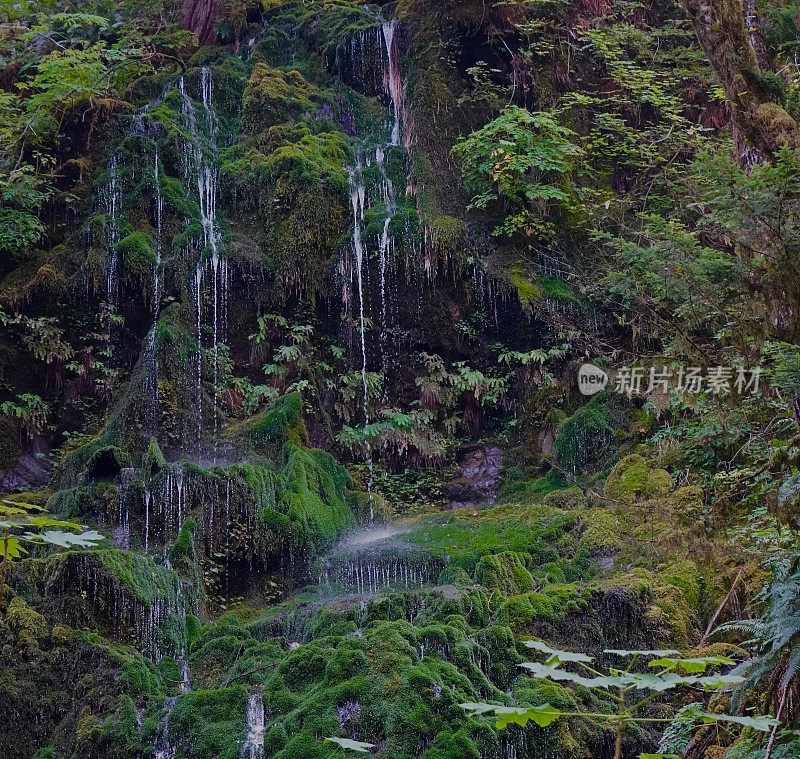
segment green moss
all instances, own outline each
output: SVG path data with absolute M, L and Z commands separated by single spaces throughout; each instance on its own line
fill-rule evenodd
M 579 303 L 580 300 L 570 285 L 562 279 L 555 277 L 540 276 L 536 279 L 540 286 L 545 297 L 558 300 L 575 303 Z
M 538 706 L 549 704 L 555 708 L 564 711 L 577 711 L 578 703 L 571 690 L 549 680 L 523 677 L 516 682 L 514 688 L 515 696 L 521 701 L 528 703 L 533 706 Z
M 502 622 L 509 625 L 513 631 L 521 631 L 530 627 L 533 622 L 541 620 L 551 622 L 556 621 L 556 610 L 549 598 L 541 593 L 532 592 L 514 596 L 502 603 L 498 613 L 498 619 Z
M 621 538 L 624 534 L 623 526 L 620 520 L 613 511 L 601 508 L 586 509 L 581 514 L 581 518 L 585 525 L 583 540 L 592 551 L 612 551 L 619 548 Z
M 171 177 L 165 175 L 160 177 L 161 191 L 162 197 L 166 206 L 181 218 L 186 220 L 193 219 L 199 219 L 200 215 L 200 210 L 196 201 L 190 196 L 184 183 Z
M 573 473 L 581 472 L 587 466 L 602 463 L 602 452 L 612 433 L 612 423 L 611 412 L 602 395 L 595 397 L 588 403 L 580 407 L 569 417 L 561 423 L 558 429 L 554 447 L 557 458 L 562 467 Z
M 264 63 L 257 63 L 253 69 L 250 79 L 244 91 L 243 114 L 243 127 L 247 130 L 259 132 L 271 126 L 292 120 L 304 112 L 315 109 L 313 100 L 320 97 L 319 90 L 312 85 L 297 71 L 285 71 L 270 66 Z
M 190 565 L 196 558 L 194 547 L 194 538 L 197 531 L 197 523 L 194 519 L 190 517 L 183 522 L 178 535 L 170 550 L 170 558 L 174 566 Z
M 169 583 L 166 575 L 149 558 L 137 557 L 132 553 L 116 549 L 93 550 L 89 555 L 92 560 L 98 563 L 108 575 L 131 590 L 134 596 L 143 604 L 150 605 L 163 596 L 168 591 Z
M 575 486 L 557 490 L 548 493 L 544 500 L 547 505 L 564 510 L 582 509 L 588 507 L 588 499 L 581 488 Z
M 355 526 L 355 519 L 345 499 L 345 492 L 350 480 L 346 471 L 328 452 L 303 448 L 290 442 L 286 447 L 286 463 L 282 471 L 285 485 L 280 500 L 282 509 L 293 523 L 293 528 L 301 530 L 308 548 L 313 556 L 314 547 L 328 544 L 347 529 Z
M 688 559 L 674 559 L 663 569 L 659 573 L 659 579 L 668 585 L 678 588 L 686 602 L 692 609 L 699 610 L 705 586 L 705 580 L 696 562 Z
M 483 556 L 504 551 L 513 551 L 531 555 L 533 566 L 559 559 L 559 549 L 569 553 L 574 546 L 567 534 L 576 518 L 563 512 L 541 505 L 504 505 L 482 509 L 474 514 L 463 509 L 428 518 L 404 538 L 425 548 L 436 556 L 449 557 L 451 564 L 472 573 Z
M 281 444 L 287 441 L 292 433 L 297 431 L 301 422 L 302 408 L 302 397 L 297 393 L 290 393 L 276 400 L 272 407 L 261 415 L 231 427 L 228 433 L 230 437 L 239 438 L 257 450 L 271 447 L 276 443 Z
M 156 259 L 155 249 L 153 241 L 149 235 L 140 231 L 135 231 L 121 239 L 118 245 L 118 250 L 123 259 L 125 268 L 130 275 L 138 277 L 151 276 Z
M 167 467 L 167 463 L 156 438 L 151 438 L 142 459 L 142 471 L 146 477 L 152 477 Z
M 500 603 L 498 611 L 498 619 L 516 632 L 520 632 L 530 629 L 534 622 L 541 621 L 554 623 L 562 619 L 567 613 L 585 608 L 586 602 L 573 584 L 557 584 L 545 586 L 541 592 L 532 592 L 516 595 Z
M 533 590 L 533 578 L 530 572 L 532 558 L 529 554 L 507 551 L 501 553 L 485 556 L 481 558 L 476 567 L 475 574 L 475 581 L 492 590 L 497 590 L 506 595 L 516 595 Z
M 705 499 L 705 494 L 702 487 L 694 485 L 689 485 L 677 489 L 670 498 L 670 503 L 675 511 L 678 518 L 685 524 L 693 524 L 701 515 L 704 507 Z
M 169 723 L 169 732 L 174 741 L 180 739 L 182 755 L 189 759 L 205 759 L 213 756 L 219 759 L 237 759 L 239 755 L 239 745 L 245 734 L 245 706 L 248 694 L 244 686 L 239 686 L 210 690 L 196 690 L 179 697 L 171 713 Z
M 520 266 L 513 266 L 508 273 L 509 280 L 516 290 L 520 304 L 526 309 L 530 309 L 534 301 L 541 297 L 543 291 L 541 287 L 534 279 L 530 278 Z
M 134 697 L 143 697 L 160 701 L 166 696 L 165 685 L 154 664 L 142 655 L 126 646 L 111 642 L 96 633 L 80 630 L 71 630 L 67 628 L 53 628 L 53 637 L 58 637 L 61 644 L 67 647 L 74 647 L 79 641 L 102 651 L 120 669 L 121 679 Z
M 505 472 L 505 477 L 500 493 L 503 500 L 515 502 L 520 501 L 543 502 L 548 494 L 554 491 L 565 488 L 567 484 L 562 475 L 557 470 L 552 469 L 543 476 L 529 478 L 530 476 L 523 468 L 508 466 Z
M 673 487 L 672 479 L 668 472 L 662 469 L 652 469 L 646 460 L 638 454 L 631 454 L 620 460 L 611 471 L 606 482 L 604 492 L 608 498 L 630 505 L 640 498 L 649 498 L 666 495 Z
M 41 639 L 47 635 L 49 629 L 46 619 L 32 608 L 19 596 L 14 596 L 8 605 L 6 612 L 8 625 L 17 636 L 21 645 L 26 646 L 36 646 Z

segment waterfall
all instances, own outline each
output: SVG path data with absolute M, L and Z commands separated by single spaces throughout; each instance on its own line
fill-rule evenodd
M 156 229 L 155 252 L 153 271 L 153 299 L 152 306 L 154 324 L 157 319 L 160 305 L 160 271 L 162 248 L 162 229 L 164 202 L 161 188 L 161 184 L 159 164 L 159 155 L 158 148 L 156 148 L 154 157 L 153 170 L 155 201 L 155 213 Z
M 76 583 L 78 591 L 84 593 L 95 614 L 102 614 L 107 618 L 113 635 L 123 635 L 147 657 L 157 662 L 166 654 L 174 656 L 184 649 L 185 631 L 181 630 L 182 640 L 176 646 L 173 639 L 164 639 L 164 623 L 172 627 L 176 624 L 183 626 L 186 613 L 185 603 L 178 595 L 178 588 L 166 586 L 175 580 L 169 579 L 161 586 L 162 594 L 149 600 L 140 599 L 126 586 L 108 573 L 105 567 L 88 553 L 77 558 L 70 572 Z
M 153 166 L 153 172 L 155 199 L 155 221 L 156 225 L 155 252 L 153 267 L 152 296 L 152 324 L 146 339 L 145 352 L 147 371 L 147 387 L 150 404 L 150 414 L 149 425 L 152 432 L 158 428 L 158 407 L 159 403 L 158 390 L 157 324 L 159 315 L 161 282 L 160 273 L 162 246 L 162 226 L 164 203 L 161 188 L 159 168 L 159 153 L 156 147 Z
M 241 759 L 263 759 L 264 755 L 265 711 L 262 692 L 260 690 L 251 694 L 248 698 L 246 712 L 246 722 L 248 731 L 240 752 Z
M 397 27 L 397 21 L 393 19 L 382 24 L 382 33 L 386 58 L 383 75 L 384 81 L 384 89 L 390 100 L 393 117 L 391 136 L 391 146 L 398 146 L 402 143 L 409 150 L 411 146 L 410 136 L 411 132 L 406 122 L 410 121 L 405 106 L 405 85 L 400 71 L 398 46 L 395 38 Z
M 152 493 L 147 489 L 143 490 L 144 514 L 144 551 L 147 552 L 149 545 L 150 523 L 150 508 L 152 500 Z
M 184 653 L 181 663 L 181 676 L 180 689 L 182 693 L 187 693 L 192 690 L 190 673 L 187 659 L 186 659 Z
M 366 319 L 365 315 L 363 271 L 368 264 L 367 253 L 363 238 L 363 230 L 366 201 L 366 191 L 363 174 L 363 165 L 359 156 L 354 168 L 348 171 L 351 193 L 351 201 L 353 217 L 353 228 L 352 243 L 353 261 L 352 270 L 356 276 L 359 308 L 359 329 L 362 359 L 361 368 L 363 391 L 363 406 L 365 438 L 365 453 L 369 474 L 367 486 L 370 506 L 370 520 L 374 520 L 374 502 L 372 494 L 372 488 L 374 475 L 373 470 L 371 445 L 365 431 L 370 426 L 369 403 L 369 391 L 367 373 L 366 334 Z
M 164 541 L 166 541 L 171 533 L 177 536 L 180 530 L 186 511 L 187 492 L 185 482 L 185 471 L 183 465 L 179 463 L 173 463 L 168 466 L 164 473 L 159 500 L 160 513 L 163 519 Z
M 379 145 L 376 149 L 376 163 L 379 169 L 381 177 L 381 189 L 382 199 L 386 208 L 386 215 L 379 243 L 379 277 L 380 299 L 380 319 L 381 329 L 380 334 L 381 364 L 384 394 L 387 392 L 386 381 L 388 374 L 387 332 L 388 326 L 387 301 L 386 294 L 387 270 L 389 260 L 393 247 L 390 226 L 397 209 L 397 202 L 393 184 L 386 171 L 384 149 Z
M 175 759 L 177 752 L 177 747 L 172 744 L 169 737 L 169 718 L 172 711 L 177 700 L 177 697 L 171 697 L 166 700 L 165 707 L 165 713 L 159 725 L 154 748 L 154 759 Z
M 394 588 L 411 589 L 434 583 L 444 565 L 443 561 L 426 557 L 422 559 L 414 555 L 407 557 L 367 557 L 357 556 L 350 560 L 335 560 L 325 567 L 318 579 L 318 584 L 323 586 L 340 585 L 353 592 L 360 594 L 375 594 L 382 590 Z
M 108 178 L 106 184 L 101 192 L 101 196 L 106 219 L 107 258 L 105 276 L 106 297 L 110 307 L 115 310 L 117 304 L 118 290 L 118 249 L 120 238 L 120 231 L 119 212 L 121 204 L 121 190 L 118 173 L 119 155 L 115 153 L 109 159 L 107 166 Z
M 364 221 L 366 208 L 380 202 L 386 211 L 382 229 L 377 242 L 379 309 L 380 332 L 378 341 L 380 350 L 382 383 L 384 394 L 389 370 L 388 337 L 390 306 L 389 299 L 389 277 L 392 270 L 392 256 L 394 248 L 391 226 L 398 209 L 397 193 L 386 167 L 386 155 L 388 151 L 402 147 L 408 148 L 411 143 L 409 126 L 410 122 L 405 103 L 405 87 L 400 71 L 398 46 L 396 37 L 397 21 L 391 20 L 354 36 L 351 43 L 351 57 L 359 72 L 363 84 L 367 85 L 364 63 L 365 51 L 375 51 L 373 59 L 380 58 L 380 83 L 389 102 L 391 118 L 386 140 L 374 147 L 374 160 L 380 176 L 379 198 L 368 198 L 364 179 L 365 153 L 358 151 L 355 165 L 348 170 L 350 186 L 353 223 L 353 231 L 350 248 L 350 259 L 340 262 L 340 269 L 345 277 L 343 300 L 347 306 L 351 299 L 350 286 L 355 282 L 357 295 L 363 393 L 364 432 L 370 425 L 366 335 L 366 295 L 365 278 L 369 272 L 369 253 L 364 236 Z M 367 486 L 370 505 L 370 518 L 374 520 L 374 506 L 372 490 L 374 476 L 371 445 L 365 434 L 365 455 L 369 473 Z M 366 154 L 366 165 L 371 166 L 372 152 L 372 148 Z
M 130 522 L 128 500 L 128 491 L 136 476 L 136 470 L 132 468 L 126 467 L 121 470 L 119 477 L 119 482 L 117 500 L 117 526 L 114 531 L 113 541 L 116 547 L 124 549 L 130 549 Z
M 199 203 L 203 246 L 195 266 L 194 287 L 197 353 L 195 384 L 195 397 L 197 417 L 196 433 L 198 446 L 202 439 L 203 309 L 203 285 L 207 271 L 210 276 L 211 346 L 213 385 L 213 403 L 212 414 L 215 444 L 217 436 L 218 417 L 219 346 L 227 329 L 227 296 L 229 275 L 227 261 L 220 253 L 220 234 L 216 212 L 218 181 L 217 159 L 219 126 L 213 106 L 213 76 L 208 66 L 201 69 L 201 87 L 202 119 L 198 118 L 200 113 L 186 90 L 184 78 L 179 79 L 178 86 L 181 96 L 184 121 L 190 136 L 190 143 L 186 144 L 187 167 L 187 181 L 194 177 Z M 204 128 L 202 134 L 199 125 L 202 120 Z

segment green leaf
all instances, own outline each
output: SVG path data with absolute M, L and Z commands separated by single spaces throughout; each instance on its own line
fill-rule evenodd
M 732 723 L 757 730 L 763 732 L 769 732 L 778 724 L 778 720 L 772 717 L 764 715 L 753 717 L 722 714 L 715 714 L 706 712 L 702 712 L 698 716 L 704 723 L 709 724 L 720 722 L 725 722 Z
M 648 667 L 660 667 L 669 669 L 678 668 L 689 673 L 703 674 L 709 666 L 716 665 L 735 665 L 735 660 L 725 656 L 704 656 L 706 657 L 686 658 L 680 658 L 662 657 L 649 662 Z
M 46 516 L 30 517 L 26 522 L 27 525 L 39 528 L 50 527 L 58 527 L 64 529 L 71 529 L 78 530 L 82 529 L 82 525 L 75 523 L 61 520 Z
M 518 666 L 530 671 L 534 677 L 559 681 L 568 682 L 590 688 L 616 688 L 623 687 L 626 683 L 623 677 L 610 675 L 610 676 L 587 677 L 562 669 L 537 663 L 523 663 Z
M 478 716 L 483 714 L 494 713 L 496 709 L 503 708 L 502 706 L 484 703 L 478 703 L 469 702 L 458 705 L 464 710 L 472 713 L 473 716 Z
M 680 653 L 678 650 L 672 650 L 668 649 L 662 650 L 629 650 L 605 649 L 603 653 L 624 657 L 638 656 L 651 657 L 666 657 L 676 655 Z
M 562 714 L 561 711 L 547 704 L 528 708 L 524 714 L 541 728 L 545 728 L 560 718 Z M 497 727 L 500 728 L 506 725 L 501 723 L 502 719 L 498 719 Z
M 12 559 L 18 559 L 24 554 L 28 553 L 26 549 L 21 545 L 19 539 L 13 536 L 5 538 L 0 538 L 0 558 L 5 557 Z
M 38 534 L 32 533 L 25 533 L 22 538 L 32 542 L 42 542 L 64 548 L 69 549 L 74 547 L 89 548 L 94 547 L 96 543 L 104 539 L 103 535 L 95 531 L 89 531 L 79 534 L 75 534 L 57 531 L 47 531 Z
M 682 676 L 672 672 L 663 672 L 658 674 L 640 673 L 627 673 L 621 676 L 626 685 L 630 685 L 643 690 L 651 690 L 657 692 L 663 692 L 678 686 L 685 686 L 697 684 L 697 678 L 690 676 Z
M 489 704 L 465 703 L 459 705 L 474 716 L 493 713 L 497 716 L 496 728 L 501 730 L 511 724 L 515 724 L 524 727 L 531 721 L 544 729 L 557 720 L 562 716 L 562 712 L 548 704 L 530 707 L 512 707 Z
M 706 677 L 697 678 L 696 683 L 701 686 L 706 690 L 720 690 L 741 684 L 746 681 L 746 677 L 730 674 L 723 675 L 721 674 L 713 674 Z
M 42 512 L 46 510 L 42 507 L 37 505 L 19 501 L 14 501 L 3 498 L 2 503 L 6 506 L 11 507 L 18 513 L 25 513 L 18 510 L 22 509 L 27 512 L 33 511 Z
M 361 753 L 369 753 L 370 749 L 375 748 L 374 744 L 366 743 L 344 738 L 326 737 L 324 741 L 336 744 L 345 749 Z
M 18 508 L 11 506 L 4 505 L 0 505 L 0 513 L 7 517 L 14 516 L 18 516 L 27 514 L 26 510 Z
M 584 654 L 565 651 L 553 648 L 541 641 L 524 641 L 524 645 L 529 648 L 539 651 L 548 655 L 548 657 L 544 663 L 548 666 L 557 666 L 561 663 L 568 662 L 591 663 L 594 658 Z

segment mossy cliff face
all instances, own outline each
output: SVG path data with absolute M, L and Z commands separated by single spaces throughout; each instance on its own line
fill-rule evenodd
M 523 639 L 534 637 L 601 656 L 604 648 L 693 647 L 727 589 L 738 561 L 698 524 L 708 496 L 700 478 L 678 480 L 646 442 L 655 421 L 640 405 L 608 390 L 585 403 L 574 388 L 572 360 L 605 343 L 620 324 L 573 281 L 574 171 L 589 172 L 587 195 L 604 201 L 622 168 L 591 153 L 628 119 L 661 124 L 660 102 L 626 110 L 573 34 L 589 35 L 602 2 L 522 4 L 265 0 L 261 3 L 200 3 L 203 47 L 169 23 L 172 9 L 156 9 L 153 23 L 170 27 L 147 48 L 149 61 L 115 98 L 104 98 L 89 127 L 64 115 L 62 151 L 40 164 L 62 183 L 39 247 L 23 259 L 0 260 L 1 472 L 18 499 L 99 530 L 106 538 L 95 550 L 56 552 L 39 546 L 15 565 L 7 588 L 0 588 L 0 758 L 319 759 L 344 755 L 327 736 L 373 743 L 375 756 L 397 759 L 611 759 L 614 736 L 590 721 L 560 720 L 549 727 L 497 730 L 491 719 L 466 716 L 459 703 L 480 701 L 608 712 L 611 698 L 522 675 Z M 544 109 L 572 93 L 562 112 L 587 150 L 585 167 L 570 167 L 556 188 L 566 197 L 560 210 L 540 197 L 535 210 L 558 239 L 495 235 L 507 204 L 490 192 L 472 208 L 453 146 L 510 107 Z M 504 467 L 468 508 L 448 508 L 458 450 L 501 450 Z M 527 178 L 539 169 L 507 170 L 513 134 L 506 133 L 490 173 L 501 184 Z M 635 728 L 624 734 L 624 759 L 657 749 L 655 737 Z M 670 31 L 669 54 L 693 56 Z M 662 14 L 626 15 L 625 30 Z M 94 30 L 96 18 L 64 20 Z

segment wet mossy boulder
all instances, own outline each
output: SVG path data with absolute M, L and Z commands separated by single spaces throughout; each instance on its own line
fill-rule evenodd
M 608 456 L 609 443 L 612 437 L 615 419 L 612 407 L 602 393 L 578 408 L 571 416 L 562 420 L 558 426 L 554 442 L 554 452 L 560 465 L 569 472 L 578 473 L 588 470 L 595 470 Z
M 254 132 L 260 132 L 273 125 L 286 122 L 298 117 L 304 112 L 315 109 L 314 99 L 319 101 L 321 93 L 316 87 L 308 82 L 298 70 L 284 71 L 261 62 L 256 64 L 244 92 L 242 121 L 244 129 Z
M 11 630 L 15 633 L 21 645 L 25 647 L 36 647 L 41 639 L 47 635 L 49 629 L 46 619 L 32 608 L 19 596 L 14 596 L 9 603 L 6 612 L 6 622 Z
M 545 496 L 544 501 L 547 505 L 564 510 L 582 509 L 588 506 L 589 500 L 581 488 L 574 486 L 552 491 Z
M 122 238 L 118 245 L 118 251 L 122 258 L 126 272 L 129 276 L 140 279 L 152 275 L 156 260 L 156 255 L 153 240 L 147 233 L 137 230 Z
M 604 495 L 611 500 L 626 504 L 632 504 L 641 499 L 653 498 L 669 494 L 673 488 L 673 482 L 670 474 L 665 469 L 653 468 L 645 458 L 637 454 L 631 454 L 621 459 L 612 469 L 606 481 Z
M 268 450 L 282 445 L 291 437 L 302 441 L 305 437 L 305 432 L 302 426 L 302 398 L 299 393 L 289 393 L 277 399 L 271 408 L 259 415 L 230 427 L 226 435 L 254 451 Z
M 240 745 L 246 735 L 245 710 L 248 691 L 242 684 L 230 687 L 210 690 L 199 689 L 183 695 L 176 702 L 169 719 L 169 734 L 176 743 L 180 739 L 181 755 L 187 759 L 205 759 L 212 756 L 221 759 L 238 759 Z
M 476 582 L 491 590 L 496 590 L 508 596 L 518 595 L 533 590 L 534 582 L 530 570 L 532 563 L 532 558 L 529 554 L 518 552 L 509 551 L 482 557 L 476 566 L 475 575 Z
M 586 601 L 584 596 L 574 584 L 553 584 L 544 587 L 539 591 L 528 592 L 513 596 L 500 604 L 498 611 L 498 620 L 518 633 L 529 631 L 536 622 L 543 622 L 553 624 L 562 620 L 566 614 L 583 610 L 586 606 Z
M 152 477 L 167 468 L 167 462 L 157 440 L 153 436 L 148 444 L 147 448 L 142 458 L 141 469 L 145 477 Z
M 697 485 L 689 485 L 678 488 L 671 496 L 670 502 L 674 511 L 680 520 L 684 523 L 691 524 L 702 515 L 705 499 L 705 494 L 703 488 Z
M 676 558 L 657 570 L 640 567 L 635 567 L 625 574 L 616 574 L 600 585 L 613 594 L 626 593 L 640 598 L 645 606 L 641 621 L 648 630 L 648 639 L 659 645 L 686 648 L 699 636 L 700 621 L 718 599 L 716 592 L 710 592 L 711 586 L 705 571 L 695 561 Z
M 611 552 L 619 548 L 624 534 L 623 524 L 617 513 L 610 509 L 598 508 L 585 509 L 581 514 L 581 519 L 584 526 L 582 541 L 592 552 Z
M 179 651 L 185 639 L 185 606 L 191 601 L 191 592 L 184 593 L 176 573 L 157 564 L 151 557 L 115 548 L 100 548 L 89 551 L 62 551 L 41 559 L 30 559 L 21 563 L 14 576 L 14 586 L 21 595 L 52 623 L 82 629 L 92 630 L 107 637 L 132 646 L 154 658 Z

